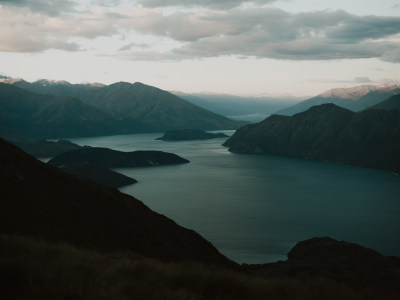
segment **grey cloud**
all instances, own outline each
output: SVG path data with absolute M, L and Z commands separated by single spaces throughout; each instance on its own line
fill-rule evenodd
M 72 11 L 76 3 L 70 0 L 0 0 L 0 4 L 11 6 L 20 7 L 26 7 L 35 12 L 39 12 L 44 13 L 50 15 L 58 15 L 65 12 Z
M 0 52 L 17 52 L 24 53 L 41 52 L 50 49 L 56 49 L 68 51 L 77 51 L 81 49 L 76 43 L 72 43 L 64 41 L 51 41 L 44 39 L 34 39 L 12 39 L 8 40 L 4 43 L 0 44 Z
M 177 61 L 183 59 L 180 56 L 172 52 L 164 53 L 166 52 L 150 51 L 152 50 L 146 51 L 147 50 L 143 51 L 131 51 L 120 54 L 118 57 L 126 60 L 145 61 Z
M 109 7 L 113 7 L 117 5 L 122 1 L 120 0 L 92 0 L 90 4 L 104 6 Z
M 396 63 L 400 63 L 400 43 L 397 43 L 397 48 L 394 44 L 393 46 L 390 50 L 386 51 L 382 56 L 381 59 L 384 61 Z
M 353 82 L 358 83 L 371 83 L 373 82 L 370 78 L 366 77 L 358 77 L 354 78 Z
M 6 50 L 7 40 L 12 46 L 8 49 L 28 49 L 21 37 L 32 36 L 30 44 L 31 51 L 40 51 L 46 47 L 55 47 L 76 50 L 78 46 L 66 42 L 72 37 L 92 38 L 133 31 L 170 39 L 178 45 L 175 49 L 164 52 L 146 51 L 151 45 L 133 43 L 122 47 L 119 56 L 123 55 L 127 59 L 173 60 L 232 55 L 239 57 L 253 57 L 295 60 L 318 60 L 364 58 L 376 57 L 389 62 L 400 62 L 400 17 L 364 16 L 353 15 L 343 11 L 321 11 L 293 14 L 271 7 L 247 8 L 242 7 L 225 11 L 208 9 L 191 12 L 176 12 L 172 14 L 163 14 L 163 10 L 136 6 L 133 10 L 115 9 L 105 9 L 80 13 L 79 16 L 64 16 L 64 18 L 51 18 L 40 20 L 33 19 L 27 20 L 26 16 L 21 15 L 19 21 L 15 21 L 15 16 L 10 13 L 11 23 L 6 22 L 8 15 L 0 16 L 0 38 L 3 51 L 18 51 L 16 50 Z M 30 5 L 39 9 L 40 5 L 46 2 L 54 4 L 61 3 L 60 0 L 45 1 L 41 0 L 16 0 L 17 5 Z M 201 2 L 209 6 L 220 4 L 231 6 L 250 1 L 215 1 L 210 0 Z M 153 0 L 141 1 L 145 4 L 177 4 L 185 2 L 176 0 L 169 1 Z M 184 3 L 199 5 L 200 1 L 191 0 Z M 0 0 L 0 3 L 12 3 L 6 0 Z M 21 47 L 17 48 L 17 43 L 21 43 Z M 100 3 L 105 1 L 93 0 Z M 264 3 L 272 1 L 258 1 Z M 63 1 L 68 4 L 72 1 Z
M 400 32 L 400 17 L 379 17 L 375 16 L 361 17 L 349 16 L 343 23 L 339 23 L 336 27 L 332 28 L 327 31 L 327 36 L 334 39 L 345 41 L 351 41 L 369 39 L 377 39 L 396 34 Z
M 225 55 L 264 57 L 295 60 L 318 60 L 377 57 L 390 62 L 400 62 L 400 46 L 398 40 L 390 38 L 400 34 L 400 17 L 386 17 L 368 16 L 362 17 L 350 14 L 343 11 L 321 11 L 309 13 L 291 14 L 278 9 L 268 8 L 246 9 L 228 11 L 223 13 L 217 13 L 208 11 L 195 14 L 183 13 L 171 15 L 157 21 L 157 26 L 164 26 L 163 31 L 158 27 L 158 35 L 169 37 L 174 40 L 186 42 L 184 46 L 173 50 L 174 55 L 179 55 L 183 58 L 206 57 Z M 145 30 L 151 31 L 151 26 Z M 157 31 L 153 30 L 153 34 Z
M 143 43 L 138 44 L 136 43 L 132 43 L 128 44 L 118 49 L 120 51 L 124 51 L 131 50 L 133 48 L 138 48 L 145 49 L 151 47 L 147 44 Z
M 140 3 L 147 7 L 160 7 L 183 6 L 188 7 L 192 6 L 205 7 L 220 9 L 228 9 L 233 8 L 245 3 L 267 4 L 278 1 L 276 0 L 166 0 L 139 0 Z
M 270 42 L 260 39 L 261 35 L 254 35 L 240 38 L 231 37 L 208 39 L 199 41 L 174 50 L 175 54 L 179 54 L 185 57 L 208 57 L 226 55 L 242 55 L 263 58 L 269 58 L 293 60 L 321 60 L 344 59 L 369 58 L 377 57 L 392 62 L 400 62 L 399 57 L 391 52 L 395 46 L 399 47 L 400 45 L 387 42 L 364 42 L 353 44 L 337 44 L 325 39 L 314 39 L 310 38 L 279 42 L 277 41 Z
M 71 42 L 71 38 L 78 37 L 89 38 L 111 35 L 117 32 L 114 26 L 99 16 L 91 14 L 83 14 L 78 18 L 74 16 L 67 16 L 57 18 L 42 14 L 27 14 L 18 10 L 12 9 L 0 9 L 0 51 L 5 52 L 40 52 L 49 49 L 60 49 L 68 51 L 78 51 L 80 48 L 77 43 Z

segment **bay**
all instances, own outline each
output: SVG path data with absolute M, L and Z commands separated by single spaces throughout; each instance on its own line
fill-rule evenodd
M 116 169 L 116 171 L 139 180 L 137 184 L 119 189 L 139 199 L 152 209 L 167 216 L 183 226 L 195 230 L 212 243 L 226 256 L 239 263 L 263 263 L 285 260 L 287 252 L 299 241 L 317 236 L 329 236 L 336 239 L 358 243 L 376 250 L 385 255 L 400 255 L 400 177 L 388 172 L 380 171 L 274 155 L 250 155 L 230 153 L 225 147 L 221 146 L 225 139 L 217 139 L 202 141 L 188 141 L 170 142 L 154 140 L 163 133 L 154 133 L 69 139 L 76 144 L 110 148 L 123 151 L 146 150 L 160 150 L 174 153 L 190 160 L 190 164 L 157 167 Z M 234 131 L 223 131 L 230 135 Z

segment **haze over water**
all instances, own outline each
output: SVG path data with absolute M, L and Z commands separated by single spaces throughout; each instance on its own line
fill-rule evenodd
M 106 147 L 123 151 L 146 150 L 159 150 L 175 153 L 191 161 L 189 164 L 158 167 L 117 169 L 117 171 L 137 179 L 139 183 L 122 188 L 122 192 L 133 195 L 154 210 L 167 216 L 181 225 L 195 230 L 211 242 L 226 256 L 240 263 L 263 263 L 286 259 L 287 252 L 299 241 L 317 236 L 329 236 L 336 239 L 359 243 L 372 248 L 385 255 L 400 255 L 400 177 L 387 172 L 306 160 L 282 156 L 233 154 L 221 145 L 225 139 L 218 139 L 203 141 L 168 142 L 155 140 L 161 134 L 141 134 L 71 139 L 71 141 L 83 145 Z M 229 135 L 234 132 L 226 131 Z

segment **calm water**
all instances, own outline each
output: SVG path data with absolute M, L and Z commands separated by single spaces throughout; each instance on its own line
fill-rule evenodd
M 224 139 L 201 141 L 168 142 L 155 140 L 160 134 L 137 134 L 128 135 L 71 139 L 81 145 L 101 146 L 123 151 L 144 150 L 161 150 L 175 153 L 190 160 L 190 164 L 158 167 L 117 169 L 122 173 L 137 179 L 140 183 L 122 188 L 121 191 L 132 195 L 141 200 L 152 209 L 171 218 L 181 225 L 195 230 L 215 245 L 223 254 L 240 263 L 262 263 L 286 259 L 286 254 L 296 242 L 316 236 L 329 236 L 336 239 L 354 242 L 373 248 L 386 255 L 400 255 L 400 177 L 385 172 L 279 156 L 231 154 L 222 144 Z

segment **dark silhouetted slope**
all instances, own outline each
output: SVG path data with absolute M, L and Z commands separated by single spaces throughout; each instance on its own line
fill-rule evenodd
M 61 170 L 67 173 L 75 175 L 82 178 L 88 179 L 98 184 L 109 187 L 113 187 L 117 188 L 133 184 L 138 182 L 132 178 L 106 168 L 94 166 L 86 164 L 74 164 L 72 165 L 64 166 L 60 167 Z
M 224 145 L 230 147 L 230 151 L 240 153 L 251 153 L 282 154 L 318 160 L 343 163 L 353 165 L 400 172 L 400 111 L 369 110 L 358 113 L 354 113 L 330 103 L 318 106 L 314 106 L 305 112 L 297 114 L 291 117 L 274 115 L 257 124 L 246 126 L 238 130 Z
M 86 248 L 114 251 L 122 251 L 131 250 L 147 256 L 176 260 L 191 260 L 211 263 L 230 264 L 229 260 L 222 255 L 208 242 L 192 230 L 185 229 L 166 217 L 152 211 L 137 199 L 122 193 L 115 189 L 107 188 L 65 173 L 52 166 L 40 162 L 4 140 L 0 138 L 0 185 L 0 233 L 24 235 L 39 237 L 51 241 L 65 241 Z

